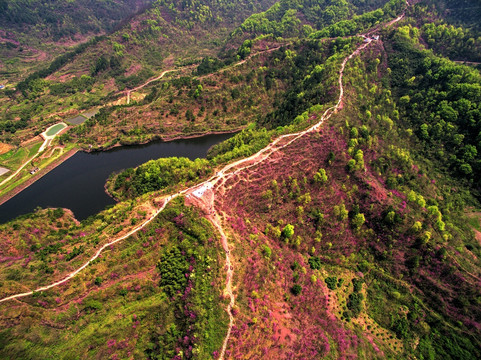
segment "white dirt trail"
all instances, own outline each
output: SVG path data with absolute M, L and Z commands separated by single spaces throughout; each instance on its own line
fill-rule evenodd
M 215 190 L 214 186 L 219 183 L 218 187 L 224 185 L 227 179 L 233 176 L 238 172 L 254 166 L 260 163 L 275 153 L 289 145 L 304 135 L 318 131 L 321 125 L 333 115 L 340 107 L 344 98 L 343 75 L 347 62 L 374 41 L 370 38 L 361 45 L 343 60 L 339 73 L 338 84 L 339 82 L 339 97 L 336 105 L 329 108 L 324 112 L 318 122 L 306 130 L 295 133 L 280 136 L 263 149 L 251 156 L 226 165 L 213 176 L 207 180 L 192 187 L 183 190 L 177 193 L 166 197 L 162 206 L 151 215 L 145 222 L 129 231 L 128 233 L 116 239 L 105 244 L 85 263 L 81 267 L 70 273 L 63 279 L 46 286 L 40 287 L 32 291 L 13 295 L 0 299 L 0 303 L 10 300 L 32 295 L 35 292 L 44 291 L 60 285 L 70 280 L 89 265 L 93 261 L 98 258 L 103 251 L 110 246 L 127 238 L 143 228 L 147 225 L 163 210 L 170 201 L 179 196 L 184 194 L 189 196 L 198 198 L 209 192 L 214 196 Z M 226 254 L 226 287 L 225 291 L 230 298 L 227 310 L 230 320 L 226 336 L 224 340 L 219 359 L 223 360 L 234 321 L 232 310 L 235 304 L 235 297 L 232 288 L 232 280 L 234 272 L 230 256 L 230 251 L 227 237 L 221 224 L 220 216 L 214 206 L 214 199 L 212 195 L 210 202 L 210 208 L 212 212 L 208 217 L 219 232 L 224 250 Z M 146 86 L 147 84 L 160 78 L 168 72 L 175 70 L 167 70 L 157 77 L 144 84 L 140 88 Z M 403 14 L 389 23 L 391 25 L 401 20 L 404 16 Z M 286 143 L 278 145 L 282 140 L 290 138 Z M 138 88 L 130 90 L 131 92 Z
M 81 271 L 87 267 L 91 262 L 98 258 L 103 251 L 110 246 L 127 238 L 143 228 L 151 222 L 166 206 L 172 199 L 178 196 L 177 194 L 169 196 L 165 199 L 164 204 L 151 215 L 147 220 L 137 227 L 133 229 L 126 234 L 112 241 L 105 244 L 100 248 L 97 251 L 89 260 L 80 267 L 74 271 L 70 273 L 63 279 L 46 286 L 40 287 L 32 291 L 27 292 L 19 294 L 9 296 L 0 300 L 0 303 L 10 300 L 19 298 L 31 295 L 36 292 L 44 291 L 60 285 L 68 281 L 77 275 Z
M 265 148 L 261 150 L 257 153 L 247 158 L 239 160 L 226 166 L 214 176 L 209 182 L 214 185 L 220 182 L 219 187 L 223 186 L 228 178 L 235 175 L 239 171 L 245 170 L 258 164 L 264 161 L 274 153 L 284 148 L 301 137 L 311 132 L 317 131 L 324 121 L 330 118 L 340 106 L 344 97 L 344 93 L 342 81 L 344 69 L 348 60 L 365 48 L 371 41 L 369 41 L 360 46 L 342 62 L 339 78 L 340 93 L 338 101 L 336 105 L 326 110 L 316 124 L 305 130 L 300 132 L 281 136 L 275 140 Z M 219 360 L 223 360 L 224 358 L 231 332 L 234 321 L 232 310 L 235 304 L 235 296 L 232 290 L 232 286 L 233 268 L 230 257 L 230 251 L 226 235 L 219 221 L 211 221 L 218 230 L 221 236 L 222 242 L 226 255 L 226 266 L 227 270 L 226 291 L 230 298 L 227 310 L 230 320 L 226 336 L 220 353 Z M 277 147 L 276 146 L 281 140 L 291 138 L 289 141 Z M 214 212 L 214 217 L 218 219 L 218 215 L 215 206 L 211 206 Z M 235 170 L 230 172 L 226 174 L 228 170 Z
M 74 277 L 85 268 L 93 261 L 98 258 L 105 249 L 129 237 L 149 224 L 166 206 L 169 202 L 180 195 L 186 194 L 194 197 L 197 192 L 201 197 L 204 193 L 203 189 L 208 189 L 214 193 L 212 187 L 218 183 L 222 186 L 229 177 L 233 176 L 238 172 L 254 166 L 260 163 L 276 152 L 284 148 L 299 138 L 310 132 L 317 131 L 324 121 L 328 119 L 339 107 L 342 102 L 344 95 L 342 80 L 344 70 L 348 60 L 365 48 L 371 42 L 366 42 L 361 45 L 342 62 L 341 68 L 339 74 L 340 95 L 336 105 L 326 110 L 316 124 L 301 132 L 280 136 L 265 148 L 250 157 L 242 159 L 230 164 L 226 165 L 211 178 L 201 183 L 172 195 L 165 198 L 162 206 L 142 224 L 134 228 L 124 235 L 103 245 L 91 258 L 80 267 L 60 280 L 45 286 L 26 292 L 13 295 L 0 299 L 0 303 L 32 295 L 36 292 L 45 291 L 65 283 Z M 220 217 L 215 208 L 213 198 L 210 206 L 213 211 L 213 216 L 210 216 L 211 221 L 219 232 L 224 250 L 226 255 L 226 292 L 230 299 L 227 309 L 230 321 L 219 359 L 223 359 L 234 321 L 232 312 L 235 302 L 235 297 L 232 290 L 233 267 L 231 262 L 229 244 L 225 233 L 221 224 Z M 288 142 L 276 147 L 280 140 L 290 138 Z
M 317 131 L 324 121 L 328 119 L 339 107 L 342 102 L 344 95 L 342 80 L 344 70 L 348 60 L 365 48 L 371 41 L 361 45 L 342 62 L 339 77 L 340 95 L 336 105 L 327 109 L 323 114 L 318 122 L 306 130 L 299 132 L 280 136 L 266 147 L 250 157 L 239 160 L 225 166 L 213 176 L 209 179 L 201 183 L 172 195 L 166 197 L 162 206 L 150 217 L 140 225 L 134 228 L 124 235 L 103 245 L 91 258 L 80 267 L 60 280 L 45 286 L 26 292 L 13 295 L 0 299 L 0 303 L 32 295 L 36 292 L 45 291 L 65 283 L 74 277 L 85 268 L 93 261 L 98 258 L 105 249 L 127 238 L 143 228 L 147 225 L 163 210 L 169 202 L 180 195 L 186 194 L 190 196 L 197 196 L 193 194 L 203 188 L 210 189 L 218 183 L 224 184 L 229 177 L 233 176 L 238 172 L 254 166 L 260 163 L 276 152 L 284 148 L 305 134 Z M 214 206 L 212 205 L 215 220 L 212 222 L 219 232 L 226 255 L 226 269 L 227 273 L 226 282 L 226 292 L 230 299 L 227 310 L 230 320 L 226 338 L 225 338 L 219 359 L 223 359 L 232 328 L 234 320 L 232 309 L 235 303 L 235 297 L 232 290 L 232 281 L 234 270 L 231 262 L 229 246 L 228 242 L 220 221 L 219 216 Z M 276 147 L 280 141 L 291 137 L 288 142 Z M 205 193 L 201 190 L 201 194 Z
M 136 87 L 132 89 L 125 91 L 127 98 L 126 102 L 129 106 L 131 97 L 131 93 L 139 90 L 152 83 L 153 82 L 163 78 L 166 74 L 172 72 L 179 71 L 182 69 L 169 69 L 164 71 L 159 75 Z M 216 73 L 221 73 L 233 68 L 241 65 L 245 63 L 252 58 L 256 56 L 274 51 L 280 48 L 280 46 L 255 53 L 247 57 L 247 58 L 227 67 L 218 70 Z M 206 77 L 211 76 L 215 73 L 203 76 L 198 78 L 202 78 Z
M 227 178 L 234 176 L 239 171 L 245 170 L 258 164 L 266 159 L 276 152 L 286 147 L 301 137 L 309 133 L 317 131 L 324 122 L 332 116 L 340 107 L 343 101 L 344 97 L 343 75 L 347 62 L 370 44 L 374 40 L 368 37 L 365 42 L 344 59 L 341 65 L 338 81 L 339 87 L 339 97 L 336 105 L 327 109 L 323 114 L 318 122 L 306 130 L 300 132 L 280 136 L 263 149 L 251 156 L 227 165 L 221 170 L 211 179 L 207 181 L 210 185 L 214 185 L 220 181 L 219 187 L 225 185 Z M 214 205 L 214 200 L 212 196 L 211 205 L 215 221 L 210 220 L 218 230 L 221 236 L 226 256 L 227 277 L 226 282 L 226 291 L 230 297 L 230 301 L 227 308 L 230 320 L 226 336 L 220 353 L 219 360 L 223 360 L 225 355 L 234 320 L 232 309 L 235 304 L 235 297 L 232 290 L 233 267 L 231 263 L 229 245 L 223 228 L 218 220 L 219 217 Z M 386 25 L 390 26 L 404 18 L 404 13 Z M 282 139 L 292 138 L 287 142 L 277 147 L 275 147 Z M 212 195 L 215 195 L 215 189 L 212 189 Z M 235 170 L 227 174 L 226 171 Z M 405 4 L 409 5 L 407 0 Z
M 233 272 L 233 268 L 230 257 L 230 251 L 227 237 L 224 231 L 219 217 L 216 211 L 213 219 L 211 220 L 213 224 L 217 229 L 221 237 L 221 241 L 226 255 L 226 286 L 225 291 L 229 297 L 230 301 L 227 307 L 227 312 L 229 316 L 229 324 L 227 332 L 224 340 L 219 359 L 223 359 L 224 357 L 228 342 L 234 322 L 234 318 L 232 310 L 235 304 L 235 298 L 232 287 Z
M 164 71 L 158 76 L 149 80 L 143 84 L 127 91 L 127 105 L 131 104 L 130 103 L 131 93 L 139 90 L 153 82 L 158 80 L 165 76 L 167 73 L 177 71 L 180 69 L 170 69 Z

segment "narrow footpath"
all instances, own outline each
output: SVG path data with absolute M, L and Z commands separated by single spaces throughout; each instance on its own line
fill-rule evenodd
M 139 86 L 132 89 L 126 91 L 127 97 L 127 98 L 126 102 L 128 106 L 130 103 L 131 93 L 135 91 L 137 91 L 150 84 L 151 83 L 160 79 L 165 75 L 170 72 L 178 71 L 178 69 L 170 69 L 164 71 L 158 76 L 149 80 L 143 84 Z
M 230 321 L 220 354 L 219 359 L 223 360 L 234 321 L 232 310 L 235 304 L 235 297 L 232 287 L 232 280 L 234 273 L 234 268 L 231 260 L 228 240 L 222 225 L 222 216 L 215 207 L 215 195 L 225 184 L 227 179 L 242 171 L 257 165 L 303 136 L 318 131 L 321 125 L 339 110 L 344 99 L 343 75 L 347 62 L 368 46 L 372 42 L 376 40 L 368 36 L 365 42 L 344 59 L 341 65 L 338 78 L 339 90 L 339 97 L 337 103 L 324 112 L 318 122 L 306 130 L 295 133 L 280 136 L 263 149 L 251 156 L 232 163 L 225 166 L 209 179 L 201 183 L 172 195 L 165 197 L 162 206 L 150 215 L 145 222 L 134 228 L 124 235 L 103 245 L 87 262 L 61 280 L 46 286 L 38 288 L 33 291 L 13 295 L 0 299 L 0 303 L 10 300 L 32 295 L 35 292 L 44 291 L 60 285 L 68 281 L 89 265 L 93 260 L 97 259 L 106 248 L 129 237 L 149 224 L 159 213 L 163 211 L 168 203 L 180 195 L 185 195 L 188 200 L 199 205 L 207 213 L 207 217 L 219 232 L 226 257 L 226 282 L 225 293 L 230 299 L 227 309 Z M 389 26 L 399 21 L 404 17 L 404 13 L 386 25 Z M 171 70 L 166 70 L 160 77 Z M 151 82 L 157 79 L 152 79 Z

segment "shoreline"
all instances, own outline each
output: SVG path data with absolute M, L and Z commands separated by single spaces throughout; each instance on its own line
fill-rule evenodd
M 146 145 L 154 141 L 167 142 L 197 138 L 212 135 L 231 134 L 239 132 L 245 129 L 246 126 L 235 129 L 228 130 L 222 131 L 213 131 L 201 133 L 196 133 L 185 135 L 173 135 L 173 137 L 168 136 L 164 137 L 157 135 L 148 140 L 134 142 L 127 144 L 116 143 L 115 145 L 111 145 L 107 147 L 102 147 L 91 149 L 87 149 L 79 148 L 79 151 L 90 153 L 108 151 L 120 147 L 136 146 L 141 145 Z
M 54 161 L 46 167 L 42 169 L 37 173 L 29 179 L 20 185 L 16 187 L 0 197 L 0 206 L 27 188 L 47 174 L 65 161 L 69 159 L 79 151 L 82 151 L 78 148 L 74 148 L 69 151 Z
M 168 142 L 178 140 L 191 139 L 211 135 L 230 134 L 242 131 L 245 127 L 223 131 L 213 131 L 205 133 L 196 133 L 188 135 L 175 135 L 172 137 L 163 137 L 156 135 L 153 138 L 143 142 L 136 142 L 129 144 L 117 144 L 106 148 L 92 149 L 84 149 L 77 147 L 71 150 L 57 159 L 46 167 L 42 169 L 35 175 L 20 185 L 11 190 L 7 193 L 0 197 L 0 206 L 24 190 L 73 156 L 78 152 L 83 152 L 90 153 L 108 151 L 119 147 L 126 146 L 145 145 L 153 141 Z M 104 188 L 106 194 L 117 202 L 119 202 L 107 189 L 107 180 L 104 186 Z
M 116 198 L 113 194 L 110 193 L 108 187 L 109 180 L 108 178 L 104 184 L 104 192 L 115 201 L 118 203 L 122 200 Z
M 188 139 L 196 138 L 211 135 L 231 134 L 239 132 L 245 129 L 246 128 L 245 126 L 237 129 L 228 130 L 224 131 L 214 131 L 206 133 L 201 134 L 181 135 L 170 138 L 164 139 L 165 142 Z
M 175 136 L 171 138 L 159 138 L 151 140 L 146 142 L 130 144 L 131 145 L 117 145 L 107 148 L 104 150 L 98 150 L 84 151 L 89 153 L 107 151 L 118 147 L 125 146 L 145 145 L 153 141 L 157 141 L 168 142 L 177 140 L 181 140 L 197 138 L 205 136 L 212 135 L 230 134 L 239 132 L 245 129 L 245 127 L 235 130 L 221 131 L 215 131 L 207 133 L 186 135 L 187 136 Z M 104 185 L 104 192 L 115 201 L 118 202 L 122 201 L 109 192 L 108 185 L 109 180 L 108 178 Z

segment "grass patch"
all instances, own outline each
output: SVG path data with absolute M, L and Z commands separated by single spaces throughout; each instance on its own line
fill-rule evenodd
M 38 150 L 43 142 L 36 142 L 28 147 L 22 148 L 13 149 L 8 152 L 4 154 L 0 155 L 0 165 L 8 168 L 14 171 L 16 169 L 28 159 L 32 157 Z
M 468 224 L 475 229 L 479 231 L 481 231 L 481 225 L 480 220 L 478 216 L 473 216 L 468 218 Z
M 52 136 L 56 134 L 66 127 L 64 124 L 57 124 L 50 128 L 49 128 L 47 132 L 46 131 L 47 136 Z

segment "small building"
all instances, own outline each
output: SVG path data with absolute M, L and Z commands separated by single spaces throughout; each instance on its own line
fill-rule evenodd
M 36 167 L 30 171 L 30 175 L 31 173 L 32 175 L 39 171 L 40 169 L 37 167 Z
M 5 87 L 5 85 L 0 85 L 0 89 L 4 89 Z

